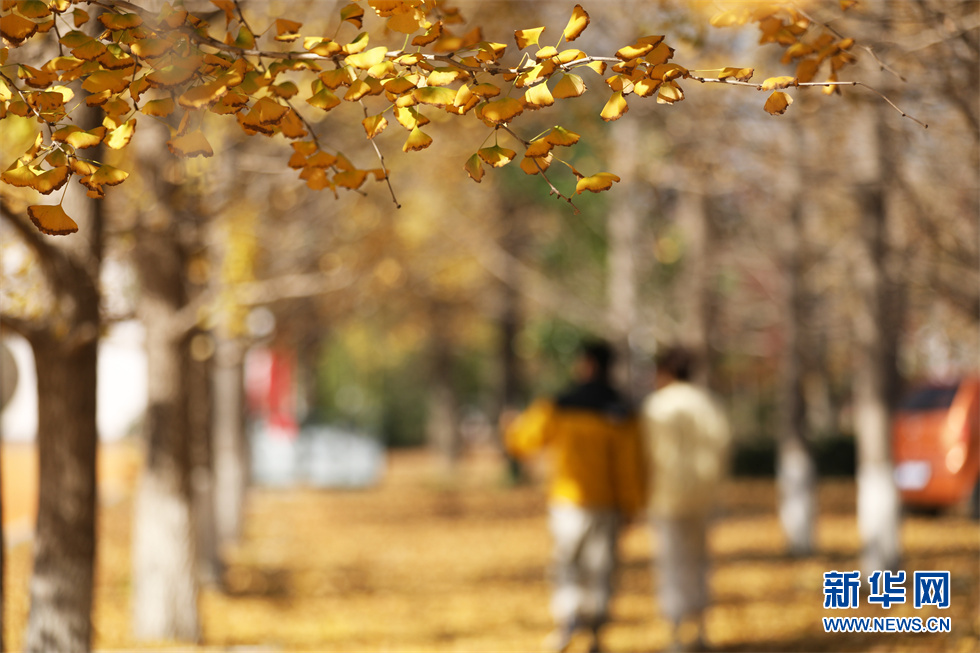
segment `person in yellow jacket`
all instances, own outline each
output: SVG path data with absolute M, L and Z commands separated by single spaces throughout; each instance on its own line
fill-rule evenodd
M 689 351 L 678 346 L 666 350 L 657 357 L 656 389 L 645 401 L 642 410 L 643 427 L 653 481 L 651 485 L 650 510 L 658 544 L 657 570 L 660 609 L 672 624 L 673 636 L 672 650 L 705 650 L 703 613 L 709 602 L 707 576 L 709 564 L 706 545 L 707 532 L 722 484 L 726 477 L 731 436 L 728 420 L 710 393 L 690 383 L 693 359 Z M 681 636 L 682 624 L 693 621 L 697 629 L 696 641 L 685 645 Z
M 599 630 L 607 621 L 615 568 L 618 533 L 621 525 L 641 513 L 645 502 L 645 460 L 637 417 L 628 400 L 611 386 L 610 375 L 613 355 L 608 343 L 596 342 L 583 346 L 574 370 L 575 384 L 556 398 L 536 400 L 506 428 L 505 438 L 508 452 L 520 460 L 545 450 L 550 459 L 549 526 L 553 539 L 552 594 L 551 609 L 557 628 L 549 637 L 548 648 L 564 652 L 577 629 L 585 629 L 591 637 L 591 651 L 599 651 Z

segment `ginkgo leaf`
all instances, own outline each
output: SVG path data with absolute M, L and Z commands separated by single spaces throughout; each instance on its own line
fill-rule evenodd
M 85 11 L 79 8 L 75 8 L 72 13 L 74 27 L 78 28 L 79 27 L 87 22 L 90 18 L 89 14 Z
M 322 151 L 318 151 L 311 155 L 307 161 L 307 167 L 325 168 L 333 166 L 338 161 L 337 157 L 327 152 Z
M 525 152 L 525 157 L 543 157 L 549 154 L 554 145 L 545 138 L 541 138 L 530 142 Z
M 481 148 L 478 152 L 479 157 L 485 162 L 495 168 L 505 166 L 516 156 L 516 152 L 498 145 L 485 148 Z
M 52 140 L 62 142 L 66 142 L 73 147 L 80 149 L 93 147 L 101 143 L 107 131 L 103 125 L 86 131 L 74 125 L 69 125 L 56 131 L 52 135 Z
M 131 76 L 124 71 L 108 71 L 100 70 L 88 76 L 82 84 L 82 88 L 90 93 L 96 94 L 105 91 L 112 93 L 119 93 L 127 88 L 131 80 Z
M 308 37 L 304 39 L 304 48 L 314 54 L 325 57 L 331 57 L 343 51 L 341 45 L 330 39 L 319 37 Z
M 99 19 L 107 29 L 116 31 L 130 29 L 137 27 L 143 24 L 142 17 L 134 13 L 121 14 L 107 13 L 99 14 Z
M 683 100 L 685 96 L 682 89 L 674 82 L 668 82 L 661 85 L 658 93 L 657 102 L 661 104 L 672 104 Z
M 269 98 L 260 98 L 253 106 L 245 120 L 246 124 L 255 123 L 261 125 L 273 125 L 279 123 L 289 109 Z
M 416 151 L 427 148 L 432 142 L 432 138 L 423 132 L 416 126 L 411 132 L 403 147 L 403 152 Z
M 207 157 L 213 156 L 213 150 L 210 144 L 204 135 L 200 130 L 196 130 L 167 141 L 167 146 L 174 155 L 187 158 L 200 156 Z
M 173 50 L 174 44 L 171 40 L 163 38 L 146 38 L 135 42 L 130 47 L 133 52 L 138 56 L 145 59 L 151 59 L 159 57 Z
M 463 167 L 471 178 L 478 183 L 480 183 L 485 173 L 483 169 L 479 153 L 475 153 L 467 159 Z
M 767 112 L 773 115 L 783 114 L 793 102 L 793 98 L 787 94 L 781 91 L 777 91 L 772 93 L 766 101 L 764 108 Z
M 673 57 L 675 50 L 662 41 L 661 43 L 654 47 L 648 54 L 644 56 L 644 60 L 652 66 L 656 66 L 667 62 Z
M 385 81 L 382 84 L 385 90 L 396 95 L 404 93 L 416 87 L 421 79 L 418 75 L 402 75 Z
M 540 83 L 528 89 L 525 93 L 525 98 L 528 108 L 539 108 L 553 105 L 555 100 L 551 92 L 546 83 Z
M 534 56 L 537 61 L 541 61 L 547 59 L 549 59 L 558 55 L 557 49 L 553 46 L 545 46 L 537 51 Z
M 580 140 L 580 136 L 576 133 L 559 126 L 555 126 L 543 139 L 555 146 L 570 146 L 576 143 Z
M 26 18 L 35 19 L 43 18 L 51 15 L 51 9 L 45 3 L 40 0 L 17 0 L 16 4 L 18 12 Z M 7 10 L 7 2 L 2 9 Z
M 453 104 L 456 96 L 456 91 L 452 89 L 443 87 L 424 87 L 413 89 L 412 95 L 418 103 L 441 107 Z
M 14 45 L 18 45 L 35 34 L 38 28 L 37 23 L 15 14 L 11 13 L 0 18 L 0 34 L 5 39 Z
M 421 13 L 414 10 L 398 14 L 389 18 L 386 24 L 390 30 L 404 34 L 412 34 L 422 28 L 423 17 Z
M 106 137 L 104 141 L 109 148 L 116 149 L 122 149 L 128 145 L 134 134 L 137 122 L 135 117 L 110 132 Z
M 513 98 L 502 98 L 487 102 L 482 111 L 482 118 L 487 121 L 493 124 L 498 124 L 507 123 L 515 117 L 523 112 L 524 108 L 521 102 Z
M 298 32 L 303 23 L 285 19 L 278 19 L 275 21 L 276 33 L 276 40 L 289 42 L 300 38 Z
M 108 165 L 101 165 L 95 172 L 79 179 L 80 183 L 88 188 L 101 194 L 102 192 L 102 186 L 113 186 L 122 183 L 129 175 L 129 173 Z
M 481 83 L 473 86 L 471 90 L 474 95 L 483 98 L 493 98 L 500 94 L 500 88 L 490 83 Z
M 140 111 L 145 115 L 160 117 L 164 117 L 170 115 L 175 109 L 175 104 L 172 98 L 163 98 L 165 99 L 154 100 L 146 102 Z
M 598 193 L 610 189 L 613 183 L 620 181 L 620 177 L 611 173 L 601 172 L 591 176 L 580 178 L 576 184 L 576 194 L 580 194 L 587 190 L 594 193 Z
M 190 62 L 179 64 L 172 64 L 159 69 L 147 75 L 146 80 L 153 88 L 170 89 L 185 84 L 193 78 L 197 69 L 197 64 Z
M 327 88 L 324 88 L 306 100 L 308 104 L 317 108 L 327 111 L 341 104 L 341 100 Z
M 645 78 L 635 82 L 633 89 L 633 93 L 641 97 L 648 97 L 654 94 L 659 88 L 662 83 L 662 80 L 656 79 Z
M 426 78 L 426 85 L 430 87 L 439 86 L 445 86 L 457 80 L 462 74 L 461 70 L 450 68 L 434 69 Z
M 806 83 L 811 82 L 815 78 L 821 63 L 820 60 L 809 58 L 803 60 L 797 65 L 796 76 L 799 83 Z
M 768 91 L 785 88 L 797 85 L 797 78 L 790 76 L 782 76 L 778 77 L 767 78 L 761 85 L 761 90 Z
M 384 59 L 387 52 L 387 48 L 383 46 L 379 46 L 357 54 L 348 55 L 345 59 L 345 63 L 353 67 L 366 70 L 377 64 L 381 63 Z
M 423 34 L 415 37 L 412 41 L 413 46 L 423 47 L 432 43 L 439 39 L 443 33 L 443 25 L 442 21 L 437 21 Z
M 1 180 L 13 186 L 20 187 L 30 187 L 42 194 L 48 194 L 61 188 L 69 179 L 71 171 L 67 165 L 58 167 L 38 173 L 30 166 L 25 165 L 12 168 L 0 175 Z
M 97 171 L 98 165 L 91 162 L 82 160 L 75 157 L 72 157 L 69 162 L 70 167 L 73 172 L 81 176 L 85 176 L 90 175 Z
M 660 35 L 643 37 L 637 40 L 634 44 L 620 48 L 614 55 L 623 61 L 630 61 L 648 54 L 663 41 L 664 36 Z
M 364 15 L 364 11 L 362 7 L 354 2 L 341 9 L 340 15 L 342 21 L 350 22 L 358 28 L 361 28 L 363 23 L 362 19 Z
M 737 81 L 746 81 L 750 80 L 754 73 L 754 68 L 746 68 L 726 67 L 719 73 L 718 78 L 723 80 L 728 79 L 733 79 Z
M 545 27 L 529 28 L 515 31 L 515 40 L 519 49 L 523 49 L 531 45 L 537 45 L 541 34 L 545 29 Z
M 228 88 L 224 85 L 216 81 L 193 87 L 184 92 L 178 99 L 180 106 L 190 109 L 198 109 L 212 105 L 218 101 Z
M 419 112 L 416 108 L 400 107 L 396 107 L 393 111 L 396 119 L 404 128 L 410 131 L 414 130 L 417 126 L 423 126 L 429 122 L 429 119 Z
M 367 172 L 363 170 L 355 169 L 338 172 L 332 179 L 333 183 L 337 186 L 355 190 L 359 188 L 366 181 Z
M 605 121 L 613 121 L 622 117 L 629 109 L 626 99 L 621 91 L 617 91 L 612 94 L 602 110 L 600 114 L 601 118 Z
M 354 102 L 359 100 L 370 93 L 371 89 L 367 82 L 361 79 L 356 79 L 350 86 L 344 96 L 343 100 Z
M 383 115 L 379 114 L 380 115 L 370 116 L 361 121 L 363 126 L 369 139 L 372 139 L 376 136 L 384 131 L 388 124 L 387 120 Z
M 590 22 L 589 15 L 581 6 L 577 4 L 573 9 L 572 15 L 563 31 L 563 36 L 566 41 L 570 42 L 575 40 L 588 26 Z
M 78 225 L 68 216 L 60 205 L 32 205 L 27 208 L 30 219 L 41 232 L 50 235 L 66 235 L 78 231 Z
M 573 74 L 563 74 L 552 91 L 553 98 L 562 99 L 581 96 L 587 89 L 586 84 L 580 76 Z
M 532 157 L 526 156 L 522 158 L 520 165 L 521 170 L 530 175 L 535 175 L 542 171 L 546 171 L 550 166 L 553 157 L 553 153 L 549 153 L 543 157 Z
M 291 139 L 295 139 L 305 137 L 308 133 L 305 128 L 303 121 L 296 112 L 291 109 L 287 112 L 279 126 L 280 133 L 285 137 Z

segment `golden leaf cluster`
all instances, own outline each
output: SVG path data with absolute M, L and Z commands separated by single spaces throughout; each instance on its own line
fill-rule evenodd
M 554 157 L 553 148 L 571 145 L 570 132 L 558 127 L 546 136 L 525 140 L 512 130 L 521 116 L 582 95 L 589 89 L 582 75 L 591 69 L 611 91 L 600 115 L 606 121 L 618 120 L 629 110 L 628 97 L 655 97 L 659 104 L 675 104 L 686 97 L 679 81 L 693 77 L 689 69 L 671 61 L 675 52 L 660 35 L 642 36 L 606 58 L 564 45 L 577 39 L 590 24 L 590 15 L 577 4 L 554 44 L 548 44 L 545 25 L 514 31 L 520 62 L 506 63 L 508 44 L 485 39 L 479 26 L 465 31 L 459 11 L 432 0 L 364 0 L 343 5 L 335 16 L 341 28 L 329 35 L 308 32 L 295 17 L 274 17 L 264 31 L 253 31 L 233 0 L 210 0 L 219 11 L 215 24 L 173 2 L 154 12 L 120 0 L 104 0 L 98 20 L 91 19 L 83 0 L 2 0 L 0 67 L 0 120 L 10 115 L 36 119 L 38 140 L 2 174 L 3 182 L 49 195 L 76 176 L 92 197 L 104 197 L 105 187 L 121 183 L 127 174 L 100 162 L 101 148 L 123 149 L 132 141 L 142 114 L 170 125 L 169 151 L 179 157 L 209 157 L 215 153 L 206 133 L 215 116 L 232 116 L 245 134 L 286 138 L 294 151 L 287 163 L 311 189 L 359 189 L 368 178 L 387 179 L 385 168 L 362 168 L 324 141 L 312 126 L 338 107 L 359 102 L 365 107 L 362 125 L 367 139 L 379 139 L 393 120 L 407 131 L 404 153 L 429 148 L 434 138 L 423 130 L 432 111 L 474 118 L 492 130 L 509 132 L 526 150 L 519 165 L 527 174 L 544 174 Z M 756 22 L 763 34 L 761 42 L 785 46 L 784 62 L 798 62 L 796 77 L 767 79 L 766 90 L 777 90 L 811 80 L 826 60 L 834 74 L 851 59 L 851 40 L 813 34 L 807 18 L 776 0 L 717 15 L 712 22 L 720 26 Z M 480 181 L 484 164 L 501 168 L 517 158 L 514 151 L 495 144 L 480 148 L 463 166 L 471 178 Z M 368 30 L 342 36 L 372 20 L 381 21 L 389 32 L 405 36 L 411 51 L 372 42 Z M 53 209 L 34 207 L 30 215 L 45 233 L 67 233 L 74 224 Z M 58 44 L 58 55 L 44 62 L 16 61 L 20 45 L 42 40 Z M 82 103 L 102 109 L 102 125 L 81 127 L 73 122 L 70 111 Z M 607 172 L 587 177 L 579 175 L 576 192 L 607 190 L 616 179 Z M 727 67 L 715 81 L 747 81 L 753 70 Z M 792 100 L 779 90 L 765 104 L 769 113 L 782 113 Z

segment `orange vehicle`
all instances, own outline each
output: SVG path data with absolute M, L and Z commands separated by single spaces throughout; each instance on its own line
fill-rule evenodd
M 972 376 L 955 382 L 923 385 L 909 393 L 895 414 L 892 431 L 893 456 L 895 464 L 895 477 L 903 502 L 911 506 L 934 509 L 954 506 L 980 490 L 980 378 Z M 974 496 L 972 509 L 976 514 L 978 498 Z

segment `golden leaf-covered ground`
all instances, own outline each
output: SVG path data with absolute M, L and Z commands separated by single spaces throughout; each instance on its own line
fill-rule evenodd
M 255 490 L 249 498 L 246 532 L 240 547 L 226 551 L 225 592 L 206 588 L 201 597 L 204 649 L 339 651 L 536 651 L 550 628 L 545 571 L 549 550 L 540 485 L 513 487 L 504 484 L 501 463 L 491 454 L 470 456 L 450 478 L 426 454 L 393 453 L 384 483 L 366 491 Z M 824 634 L 820 617 L 841 615 L 822 610 L 822 572 L 857 569 L 858 538 L 854 516 L 854 486 L 850 481 L 825 481 L 820 494 L 819 555 L 802 560 L 784 557 L 772 482 L 764 480 L 734 480 L 725 494 L 723 513 L 709 539 L 716 563 L 711 581 L 715 602 L 708 614 L 708 639 L 717 651 L 977 651 L 980 628 L 980 526 L 956 514 L 936 518 L 909 516 L 902 527 L 906 571 L 944 569 L 952 571 L 952 606 L 940 615 L 952 617 L 952 634 Z M 94 645 L 103 650 L 134 649 L 129 631 L 130 495 L 123 491 L 101 511 Z M 633 527 L 622 540 L 623 569 L 605 644 L 610 651 L 656 651 L 667 645 L 668 629 L 659 618 L 652 593 L 651 560 L 654 555 L 646 528 Z M 6 632 L 8 647 L 19 649 L 26 617 L 31 548 L 28 541 L 14 547 L 8 558 Z M 940 616 L 937 608 L 914 610 L 910 602 L 887 611 L 867 604 L 846 616 Z M 131 466 L 104 475 L 118 474 L 131 488 Z M 185 650 L 189 647 L 162 642 L 147 648 Z M 575 641 L 572 650 L 584 650 L 585 641 Z

